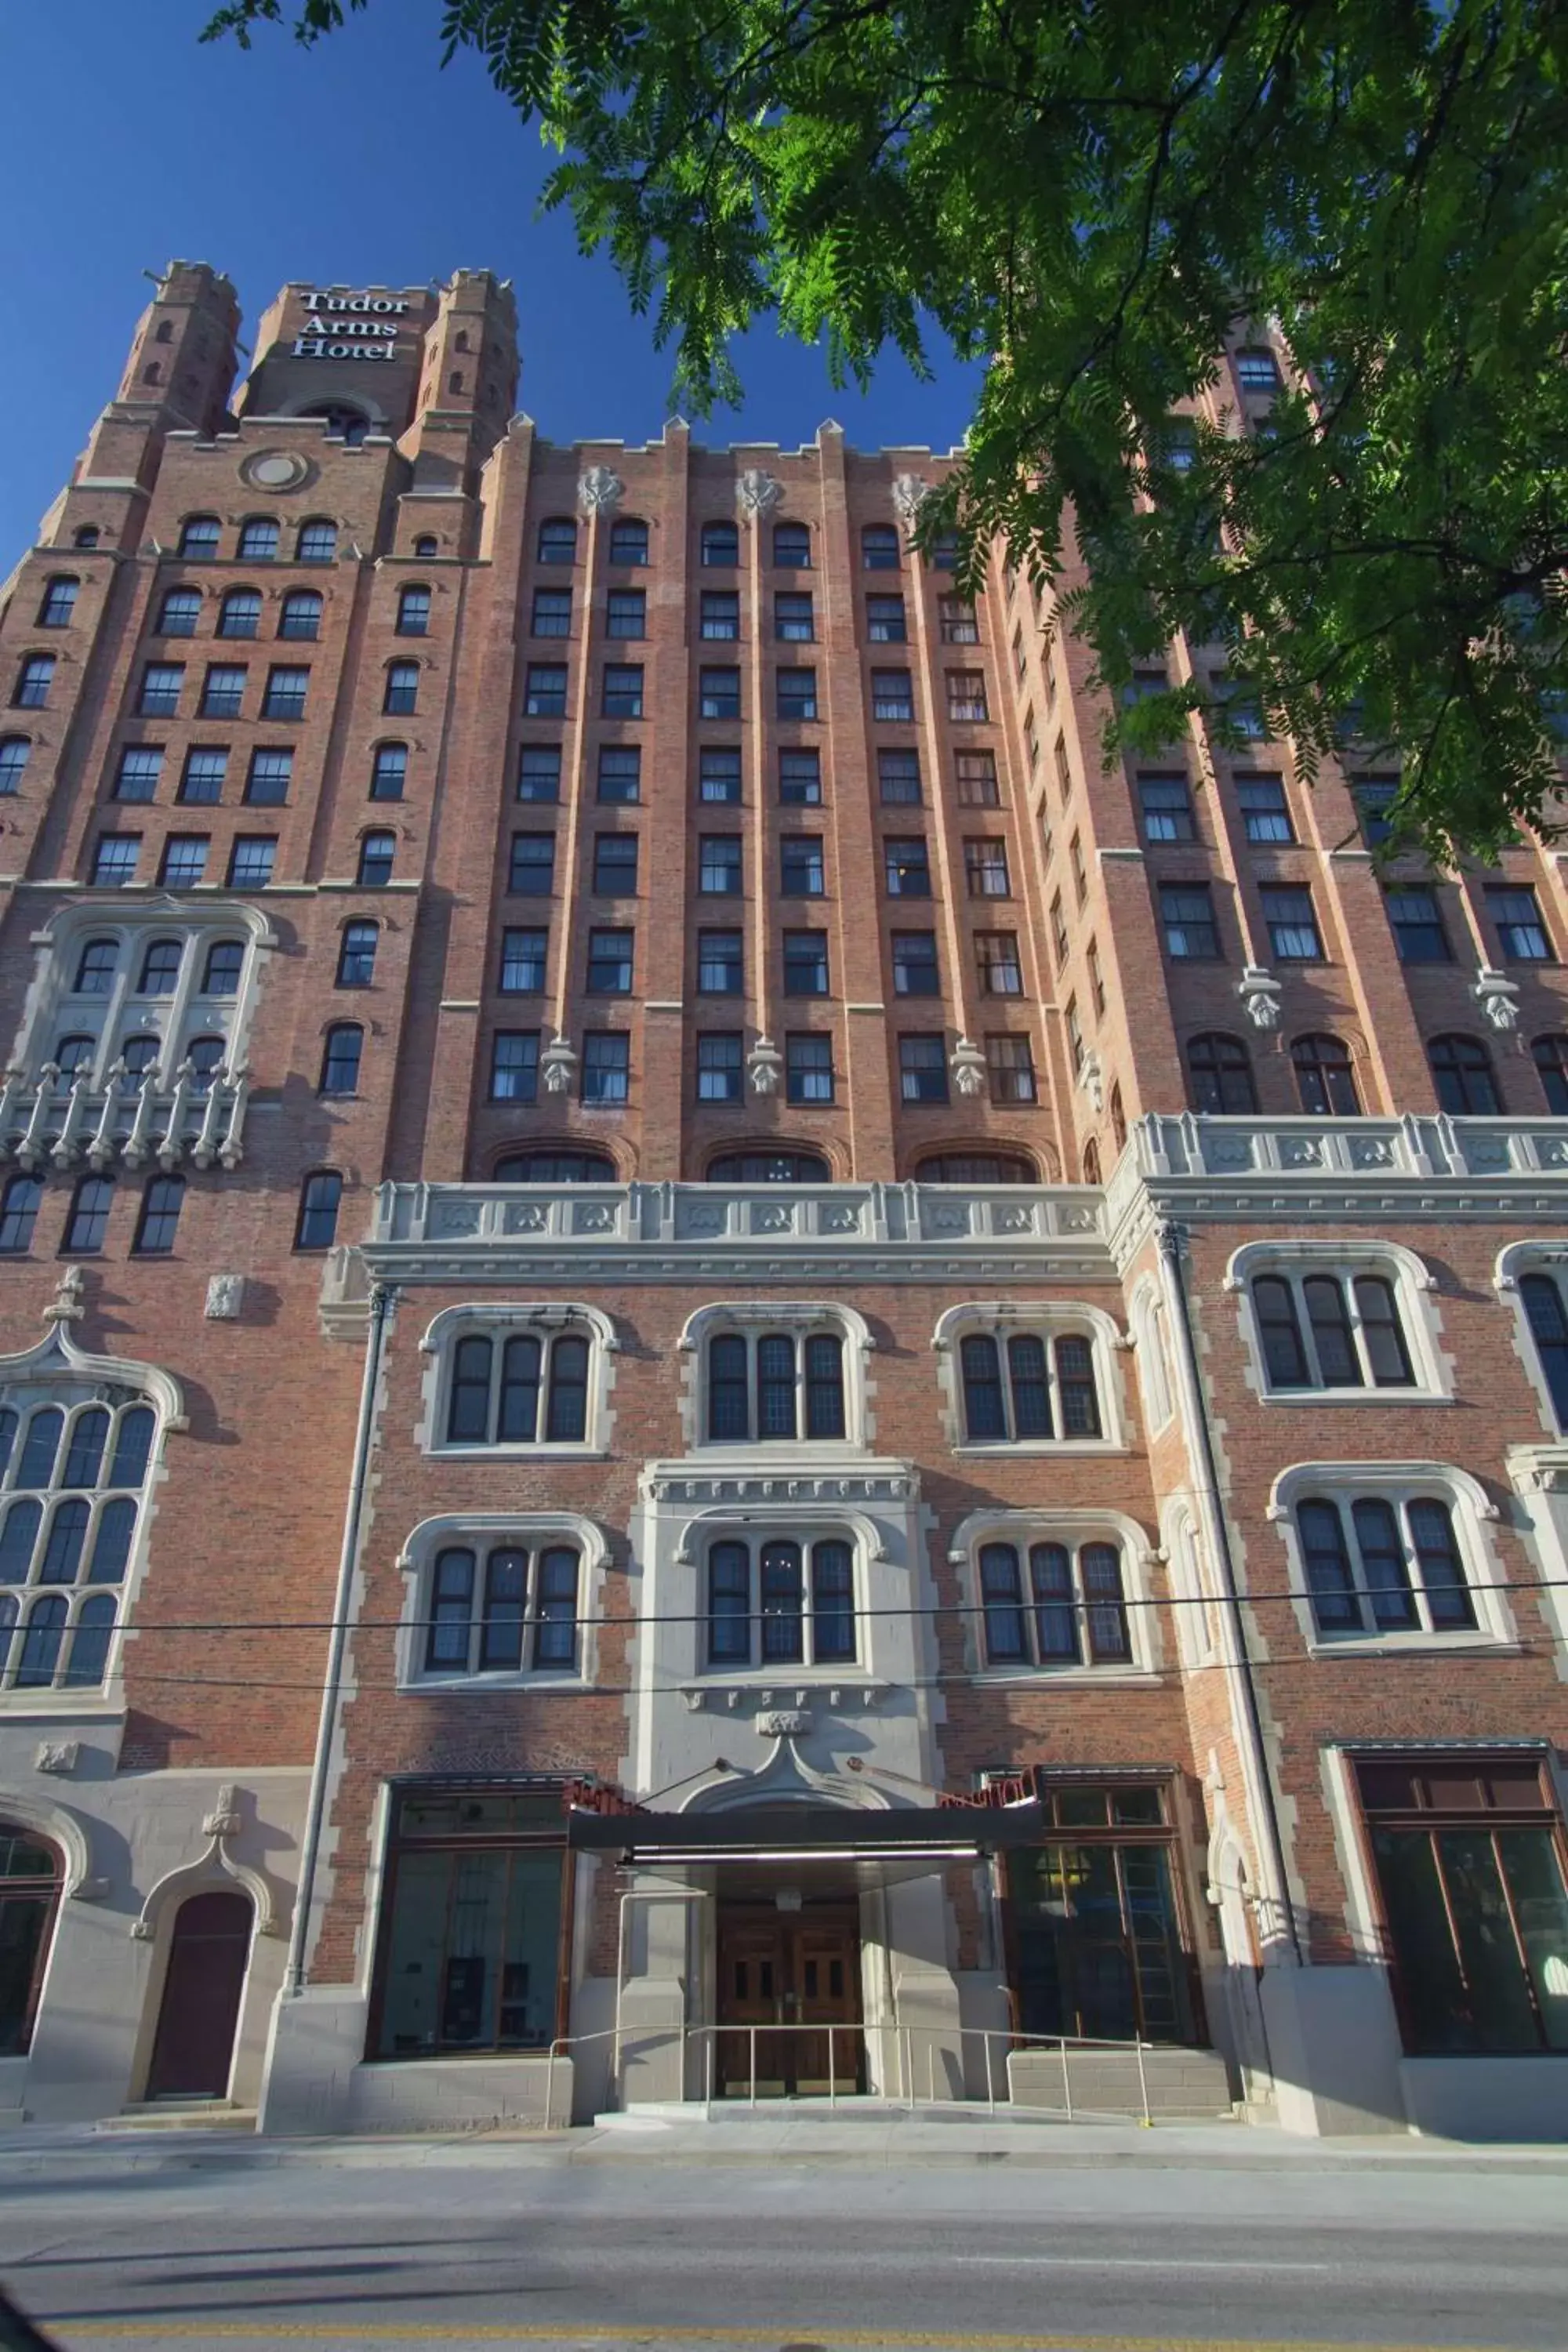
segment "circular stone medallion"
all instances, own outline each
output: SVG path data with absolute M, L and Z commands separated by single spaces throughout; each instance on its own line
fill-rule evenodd
M 242 478 L 253 486 L 279 491 L 295 488 L 304 482 L 310 471 L 308 462 L 299 455 L 282 451 L 266 451 L 247 457 L 240 467 Z

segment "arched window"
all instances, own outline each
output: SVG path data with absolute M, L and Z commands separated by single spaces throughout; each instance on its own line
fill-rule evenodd
M 1098 1185 L 1101 1181 L 1100 1160 L 1097 1144 L 1092 1139 L 1085 1145 L 1082 1157 L 1083 1171 L 1083 1180 L 1086 1184 Z
M 356 1024 L 335 1024 L 326 1033 L 319 1090 L 321 1095 L 353 1095 L 357 1090 L 363 1038 L 363 1029 Z
M 497 1162 L 491 1181 L 505 1183 L 611 1182 L 618 1181 L 616 1168 L 607 1155 L 589 1150 L 545 1148 L 508 1154 Z
M 544 520 L 539 526 L 536 546 L 536 560 L 541 564 L 573 564 L 576 561 L 577 524 L 572 517 L 555 517 Z
M 361 839 L 357 875 L 358 883 L 366 887 L 382 887 L 392 881 L 397 836 L 391 831 L 377 830 L 365 833 Z
M 1398 1286 L 1390 1276 L 1329 1266 L 1316 1272 L 1290 1267 L 1288 1271 L 1258 1273 L 1252 1277 L 1250 1291 L 1269 1392 L 1310 1389 L 1412 1388 L 1418 1385 L 1398 1300 Z
M 374 801 L 399 801 L 404 797 L 408 757 L 407 746 L 400 742 L 384 742 L 375 746 L 369 797 Z
M 119 960 L 118 943 L 112 938 L 95 938 L 85 941 L 79 961 L 75 981 L 75 993 L 102 995 L 110 992 Z
M 75 576 L 58 575 L 48 580 L 37 616 L 37 626 L 48 628 L 64 628 L 70 625 L 79 589 L 79 582 Z
M 649 544 L 649 530 L 647 522 L 640 518 L 628 517 L 614 519 L 610 530 L 608 559 L 612 564 L 626 566 L 645 566 L 648 562 Z
M 431 560 L 437 558 L 439 552 L 439 542 L 434 535 L 423 534 L 415 539 L 413 551 L 416 560 Z
M 709 520 L 702 525 L 700 535 L 700 562 L 704 568 L 735 568 L 739 562 L 739 533 L 737 525 L 731 520 Z
M 818 1154 L 801 1151 L 743 1150 L 725 1153 L 710 1161 L 705 1180 L 711 1182 L 758 1183 L 806 1183 L 830 1181 L 829 1163 Z
M 36 709 L 47 707 L 56 665 L 56 658 L 52 654 L 26 656 L 19 666 L 12 698 L 13 707 Z
M 1449 1034 L 1433 1038 L 1428 1045 L 1428 1061 L 1440 1108 L 1453 1115 L 1487 1116 L 1499 1115 L 1502 1109 L 1489 1055 L 1481 1041 L 1465 1034 Z
M 899 570 L 901 562 L 899 533 L 895 527 L 888 525 L 866 525 L 861 531 L 862 567 L 868 570 Z
M 449 371 L 448 381 L 448 391 L 450 394 L 461 394 L 464 390 L 464 375 L 460 370 Z
M 428 634 L 431 606 L 431 591 L 427 585 L 413 584 L 403 588 L 399 593 L 395 633 L 404 635 L 422 637 Z
M 245 950 L 243 942 L 237 940 L 221 940 L 213 943 L 208 950 L 202 983 L 202 992 L 208 995 L 226 996 L 237 993 L 243 971 Z
M 182 526 L 178 545 L 178 555 L 188 561 L 206 561 L 216 557 L 220 541 L 220 521 L 216 515 L 195 515 L 186 519 Z
M 0 737 L 0 796 L 11 796 L 18 792 L 30 753 L 32 740 L 24 736 Z
M 804 570 L 812 568 L 812 545 L 809 527 L 802 522 L 782 521 L 774 526 L 773 537 L 773 558 L 775 568 Z
M 90 1068 L 96 1052 L 96 1041 L 90 1034 L 74 1033 L 62 1036 L 58 1042 L 52 1057 L 59 1072 L 68 1078 Z
M 561 1328 L 553 1324 L 495 1335 L 472 1331 L 460 1335 L 449 1345 L 443 1443 L 446 1446 L 580 1445 L 587 1444 L 593 1340 L 583 1328 Z
M 576 1665 L 581 1554 L 573 1543 L 521 1543 L 495 1546 L 481 1558 L 476 1547 L 449 1545 L 436 1555 L 430 1572 L 423 1664 L 426 1674 L 477 1674 L 533 1670 L 572 1671 Z
M 187 1045 L 185 1057 L 190 1066 L 191 1083 L 198 1092 L 206 1093 L 225 1063 L 226 1042 L 221 1035 L 206 1034 L 195 1037 Z
M 1325 1033 L 1299 1037 L 1292 1043 L 1291 1055 L 1300 1104 L 1304 1112 L 1322 1116 L 1352 1117 L 1362 1114 L 1350 1051 L 1339 1037 Z
M 54 1924 L 63 1887 L 63 1865 L 55 1849 L 32 1831 L 0 1820 L 0 1952 L 5 1956 L 0 1973 L 0 2059 L 24 2056 L 27 2052 Z M 17 1619 L 17 1602 L 13 1596 L 0 1597 L 0 1687 L 5 1684 Z
M 370 421 L 363 412 L 349 404 L 335 403 L 318 404 L 299 412 L 301 415 L 326 422 L 328 437 L 342 438 L 346 446 L 358 446 L 363 444 L 370 428 Z
M 303 1179 L 294 1245 L 297 1251 L 324 1250 L 333 1245 L 343 1181 L 338 1171 L 326 1170 L 310 1172 Z
M 1125 1601 L 1121 1549 L 1115 1542 L 1095 1541 L 1073 1545 L 1047 1540 L 1028 1545 L 1026 1559 L 1017 1544 L 998 1541 L 980 1546 L 978 1559 L 985 1663 L 990 1666 L 1061 1667 L 1131 1664 L 1133 1654 Z
M 379 934 L 379 925 L 373 920 L 356 920 L 345 925 L 342 933 L 335 984 L 340 987 L 367 987 L 373 984 Z
M 329 518 L 309 518 L 300 525 L 297 535 L 295 550 L 296 560 L 302 562 L 330 562 L 335 560 L 337 546 L 337 528 Z
M 263 602 L 258 592 L 246 587 L 230 591 L 224 596 L 220 607 L 216 633 L 221 638 L 254 638 L 258 635 Z
M 416 709 L 420 672 L 418 662 L 411 660 L 399 660 L 387 664 L 384 674 L 383 711 L 390 715 L 413 715 Z
M 1091 1339 L 1082 1333 L 1061 1333 L 1052 1339 L 1044 1331 L 997 1332 L 971 1330 L 960 1339 L 958 1354 L 963 1406 L 964 1442 L 970 1444 L 1006 1444 L 1101 1438 L 1103 1429 Z
M 0 1255 L 24 1255 L 30 1249 L 37 1211 L 42 1200 L 42 1183 L 37 1178 L 26 1174 L 12 1176 L 0 1193 Z
M 857 1655 L 854 1559 L 851 1544 L 837 1536 L 805 1544 L 788 1538 L 723 1538 L 710 1545 L 707 1565 L 708 1619 L 707 1664 L 730 1668 L 790 1663 L 816 1664 L 854 1660 Z
M 1204 1115 L 1248 1115 L 1257 1113 L 1258 1104 L 1250 1063 L 1246 1047 L 1239 1039 L 1223 1033 L 1207 1033 L 1190 1038 L 1185 1048 L 1193 1109 Z
M 157 625 L 157 634 L 170 637 L 188 637 L 195 635 L 202 607 L 202 592 L 194 588 L 180 587 L 169 591 L 162 601 Z
M 716 1332 L 708 1339 L 706 1376 L 705 1440 L 710 1444 L 844 1439 L 847 1433 L 843 1338 L 837 1330 L 803 1333 L 758 1330 Z
M 156 1069 L 160 1056 L 160 1040 L 156 1035 L 138 1034 L 127 1038 L 122 1044 L 120 1058 L 123 1066 L 122 1086 L 128 1091 L 133 1091 L 146 1076 Z
M 1109 1111 L 1114 1144 L 1118 1154 L 1124 1150 L 1127 1142 L 1127 1126 L 1121 1092 L 1119 1084 L 1112 1087 L 1109 1100 Z
M 131 1562 L 139 1504 L 156 1427 L 153 1410 L 139 1401 L 108 1405 L 100 1397 L 124 1398 L 122 1387 L 89 1395 L 55 1391 L 65 1402 L 30 1402 L 24 1388 L 0 1401 L 0 1689 L 101 1683 L 116 1615 L 112 1588 L 123 1582 Z M 8 1972 L 0 1966 L 0 1998 Z M 0 1889 L 5 1883 L 0 1844 Z
M 278 633 L 279 638 L 299 641 L 315 641 L 319 636 L 324 601 L 318 592 L 293 592 L 285 597 L 280 607 Z
M 915 1178 L 921 1183 L 978 1185 L 1006 1184 L 1035 1184 L 1040 1181 L 1035 1163 L 1026 1154 L 1010 1152 L 972 1151 L 930 1155 L 916 1164 Z
M 145 951 L 137 985 L 138 993 L 148 995 L 172 995 L 177 989 L 184 953 L 184 942 L 176 939 L 162 939 L 151 942 Z
M 1538 1271 L 1523 1275 L 1519 1283 L 1520 1295 L 1551 1397 L 1559 1432 L 1568 1430 L 1568 1315 L 1559 1280 L 1545 1272 Z
M 185 1188 L 184 1179 L 174 1173 L 151 1178 L 144 1190 L 132 1252 L 139 1255 L 168 1254 L 173 1251 Z
M 242 521 L 237 552 L 242 561 L 269 562 L 276 558 L 279 543 L 279 524 L 274 517 L 250 517 Z
M 79 1179 L 72 1198 L 62 1249 L 68 1254 L 91 1254 L 102 1249 L 114 1190 L 111 1179 L 89 1174 Z
M 1550 1114 L 1568 1117 L 1568 1034 L 1551 1034 L 1533 1040 L 1531 1050 Z M 0 743 L 0 762 L 4 760 L 5 746 Z

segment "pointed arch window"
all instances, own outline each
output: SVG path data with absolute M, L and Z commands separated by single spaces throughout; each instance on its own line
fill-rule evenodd
M 1190 1038 L 1185 1050 L 1193 1109 L 1204 1115 L 1256 1115 L 1258 1107 L 1249 1056 L 1242 1040 L 1224 1033 L 1205 1033 Z
M 0 1394 L 0 1690 L 97 1686 L 102 1682 L 118 1612 L 116 1591 L 127 1576 L 156 1424 L 153 1408 L 137 1400 L 104 1404 L 98 1383 L 89 1397 L 79 1389 L 55 1387 L 56 1401 L 25 1380 Z M 125 1390 L 110 1388 L 108 1393 L 123 1401 Z

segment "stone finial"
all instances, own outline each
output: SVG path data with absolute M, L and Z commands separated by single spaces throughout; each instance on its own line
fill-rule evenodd
M 760 521 L 775 509 L 784 499 L 784 485 L 763 468 L 748 468 L 739 476 L 736 485 L 737 502 L 743 518 Z
M 610 513 L 620 501 L 624 489 L 622 478 L 608 466 L 597 465 L 586 468 L 579 478 L 577 492 L 579 504 L 585 514 Z

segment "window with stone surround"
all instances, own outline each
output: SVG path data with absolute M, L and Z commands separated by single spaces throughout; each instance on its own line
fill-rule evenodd
M 425 1444 L 427 1451 L 463 1454 L 576 1454 L 603 1452 L 608 1360 L 616 1346 L 613 1327 L 603 1312 L 581 1304 L 453 1307 L 437 1315 L 420 1345 L 431 1363 Z
M 948 1559 L 962 1578 L 966 1654 L 975 1673 L 1015 1676 L 1068 1673 L 1149 1673 L 1159 1661 L 1148 1609 L 1143 1571 L 1149 1540 L 1133 1523 L 1112 1512 L 992 1509 L 974 1512 L 954 1530 Z
M 581 1545 L 555 1530 L 530 1529 L 521 1524 L 496 1535 L 474 1529 L 431 1550 L 421 1579 L 424 1590 L 416 1652 L 421 1679 L 550 1674 L 576 1677 L 580 1669 L 580 1613 L 583 1563 Z
M 1124 1443 L 1119 1387 L 1110 1369 L 1111 1350 L 1124 1344 L 1113 1322 L 1101 1309 L 1066 1305 L 1034 1307 L 998 1302 L 949 1308 L 939 1320 L 933 1339 L 941 1376 L 951 1395 L 955 1444 L 963 1448 L 1057 1451 L 1083 1446 L 1098 1451 Z
M 193 910 L 165 898 L 144 906 L 83 903 L 66 908 L 53 919 L 40 945 L 41 969 L 29 997 L 29 1013 L 12 1048 L 9 1064 L 36 1075 L 46 1062 L 58 1062 L 61 1041 L 72 1039 L 74 1066 L 96 1090 L 110 1084 L 118 1062 L 159 1066 L 163 1085 L 171 1087 L 195 1038 L 221 1034 L 230 1064 L 238 1063 L 253 1016 L 267 929 L 254 910 L 219 902 Z
M 773 1537 L 749 1533 L 714 1537 L 707 1545 L 704 1579 L 707 1600 L 706 1664 L 720 1670 L 791 1664 L 807 1666 L 852 1663 L 858 1658 L 855 1548 L 847 1538 L 833 1535 L 805 1542 L 784 1533 Z
M 1484 1528 L 1497 1510 L 1477 1481 L 1461 1470 L 1436 1462 L 1355 1462 L 1298 1464 L 1277 1479 L 1267 1515 L 1279 1525 L 1288 1555 L 1289 1589 L 1305 1637 L 1311 1647 L 1378 1646 L 1394 1650 L 1512 1639 L 1499 1567 Z
M 1402 1398 L 1429 1402 L 1447 1393 L 1439 1353 L 1424 1301 L 1434 1281 L 1423 1259 L 1400 1244 L 1349 1240 L 1249 1243 L 1233 1255 L 1226 1278 L 1226 1286 L 1244 1295 L 1260 1392 L 1271 1400 L 1365 1399 L 1371 1391 L 1391 1402 Z
M 688 1322 L 679 1347 L 696 1360 L 689 1442 L 702 1447 L 789 1444 L 861 1444 L 864 1441 L 864 1362 L 871 1343 L 865 1321 L 855 1310 L 835 1305 L 759 1302 L 753 1305 L 718 1305 L 699 1310 Z

